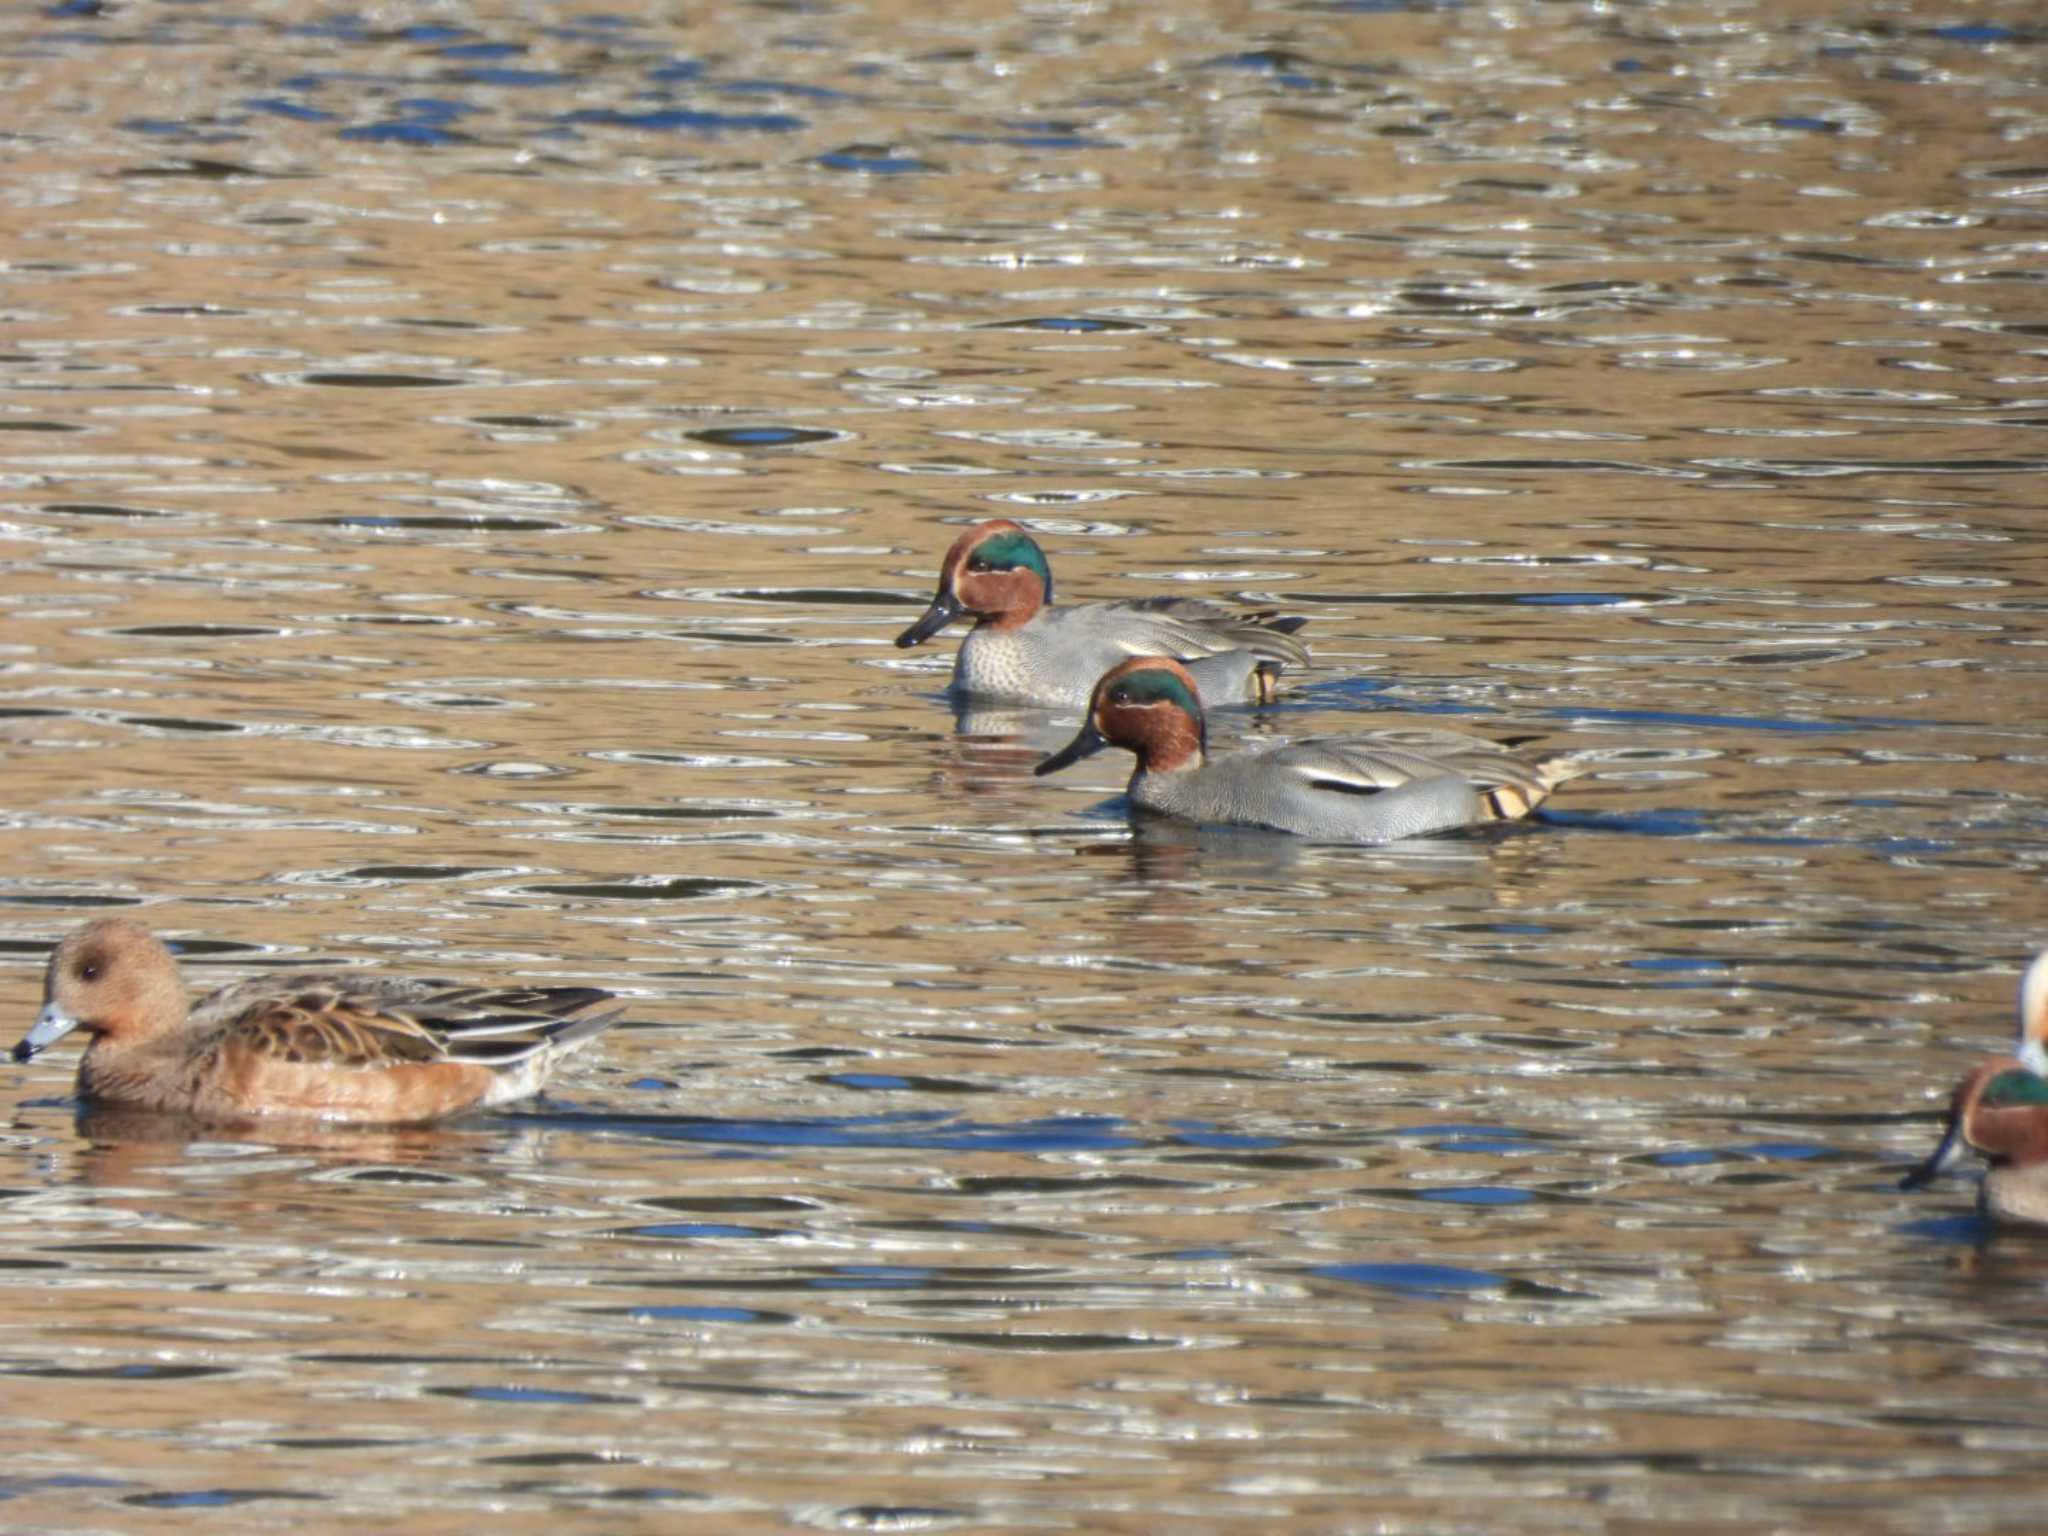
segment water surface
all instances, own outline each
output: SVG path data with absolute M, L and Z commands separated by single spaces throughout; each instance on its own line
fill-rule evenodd
M 76 1108 L 69 1047 L 7 1072 L 0 1353 L 11 1378 L 7 1520 L 25 1529 L 320 1526 L 677 1529 L 1235 1530 L 1990 1529 L 2033 1521 L 2048 1426 L 2041 1244 L 1980 1228 L 1967 1181 L 1898 1193 L 1966 1064 L 2010 1039 L 2012 978 L 2043 938 L 2042 631 L 2044 43 L 2027 8 L 1754 6 L 743 6 L 704 15 L 336 12 L 279 4 L 15 10 L 0 27 L 11 122 L 0 231 L 0 976 L 14 1028 L 31 1018 L 47 944 L 86 916 L 120 910 L 180 941 L 195 985 L 314 960 L 616 987 L 630 1019 L 531 1108 L 438 1130 L 226 1139 Z M 1067 597 L 1184 589 L 1306 612 L 1319 663 L 1273 710 L 1217 720 L 1219 740 L 1448 724 L 1602 753 L 1536 826 L 1387 850 L 1131 830 L 1111 755 L 1047 781 L 1028 767 L 1072 722 L 956 715 L 942 695 L 953 643 L 896 651 L 959 527 L 1000 514 L 1036 529 Z

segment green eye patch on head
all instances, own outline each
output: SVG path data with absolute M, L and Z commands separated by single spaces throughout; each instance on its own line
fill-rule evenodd
M 2048 1080 L 2022 1068 L 2015 1068 L 1999 1074 L 1987 1084 L 1979 1100 L 1982 1107 L 1999 1108 L 2048 1105 Z
M 1177 706 L 1190 715 L 1199 718 L 1202 712 L 1200 703 L 1182 677 L 1163 668 L 1149 668 L 1134 672 L 1118 682 L 1112 691 L 1111 698 L 1116 702 L 1142 706 L 1165 702 Z
M 1029 569 L 1039 576 L 1044 602 L 1051 602 L 1053 589 L 1050 569 L 1042 550 L 1028 534 L 1020 530 L 996 532 L 975 547 L 968 561 L 969 569 L 982 568 L 998 571 Z

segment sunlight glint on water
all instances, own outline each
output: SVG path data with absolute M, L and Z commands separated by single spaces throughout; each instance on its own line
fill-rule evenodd
M 0 27 L 15 139 L 0 235 L 1 949 L 18 1036 L 50 941 L 90 915 L 123 910 L 178 940 L 195 986 L 313 960 L 615 987 L 631 1014 L 538 1105 L 443 1129 L 236 1138 L 76 1108 L 68 1046 L 10 1072 L 5 1199 L 11 1522 L 139 1531 L 180 1510 L 255 1531 L 369 1520 L 380 1528 L 609 1529 L 1250 1529 L 2000 1528 L 2033 1519 L 2048 1424 L 2037 1243 L 1985 1231 L 1966 1180 L 1897 1193 L 1966 1062 L 2009 1041 L 2012 976 L 2042 942 L 2041 262 L 2031 118 L 2042 34 L 2017 5 L 1856 18 L 1835 7 L 754 8 L 398 19 L 277 5 L 44 8 Z M 1031 524 L 1067 598 L 1185 590 L 1306 612 L 1318 662 L 1270 711 L 1216 715 L 1214 745 L 1421 722 L 1600 751 L 1533 827 L 1385 850 L 1128 826 L 1113 755 L 1044 781 L 1028 770 L 1074 723 L 942 700 L 955 638 L 897 651 L 960 527 L 996 515 Z

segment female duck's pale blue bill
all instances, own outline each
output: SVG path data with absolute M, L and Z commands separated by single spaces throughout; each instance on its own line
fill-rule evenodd
M 923 615 L 896 638 L 895 645 L 900 648 L 913 647 L 936 634 L 962 615 L 964 611 L 950 593 L 942 592 L 932 602 Z
M 1065 747 L 1039 762 L 1034 768 L 1034 775 L 1041 776 L 1055 772 L 1096 753 L 1110 745 L 1091 720 L 1084 724 L 1074 739 Z
M 61 1011 L 53 1004 L 46 1004 L 24 1037 L 13 1047 L 12 1056 L 17 1063 L 24 1063 L 78 1027 L 79 1020 Z
M 1924 1186 L 1943 1174 L 1962 1156 L 1965 1150 L 1960 1116 L 1953 1116 L 1940 1143 L 1928 1158 L 1901 1178 L 1899 1187 L 1903 1189 L 1916 1189 Z

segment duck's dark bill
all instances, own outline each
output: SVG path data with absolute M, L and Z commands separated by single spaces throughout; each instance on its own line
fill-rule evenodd
M 896 638 L 895 645 L 900 648 L 910 648 L 933 636 L 962 615 L 962 610 L 950 596 L 942 595 L 932 602 L 923 615 Z
M 1925 1186 L 1944 1174 L 1960 1155 L 1963 1149 L 1962 1139 L 1956 1126 L 1951 1124 L 1940 1143 L 1929 1157 L 1902 1177 L 1898 1186 L 1902 1189 L 1917 1189 Z
M 1067 746 L 1039 762 L 1033 770 L 1035 775 L 1042 776 L 1058 771 L 1103 749 L 1108 743 L 1092 722 L 1087 723 Z

